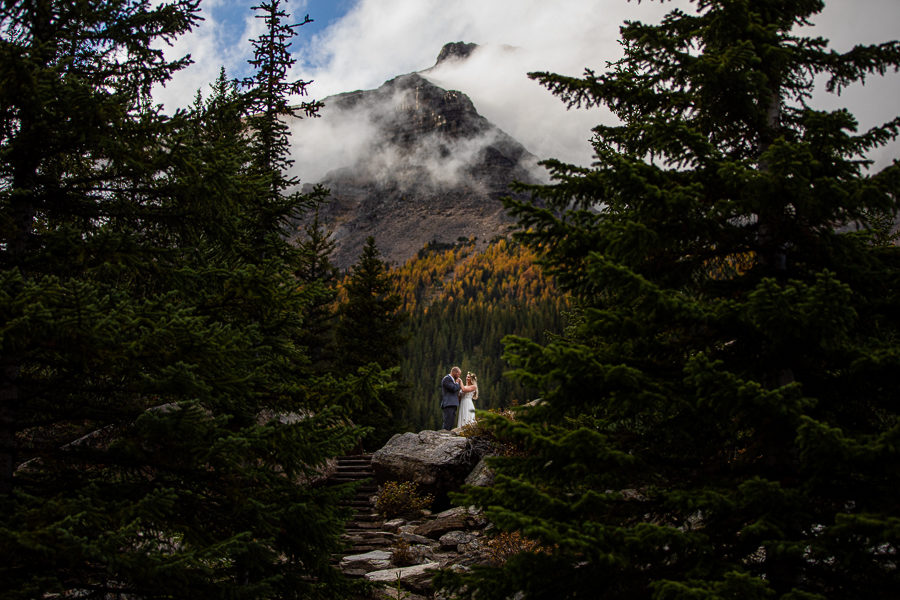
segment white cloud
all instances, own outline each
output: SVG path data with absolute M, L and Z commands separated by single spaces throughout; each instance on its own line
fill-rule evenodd
M 402 122 L 426 116 L 417 105 L 418 89 L 404 82 L 374 96 L 336 99 L 325 105 L 320 118 L 299 120 L 292 122 L 293 157 L 296 161 L 291 173 L 305 182 L 320 182 L 331 172 L 353 167 L 353 175 L 377 184 L 402 185 L 472 186 L 477 184 L 469 170 L 482 162 L 484 149 L 489 146 L 505 147 L 509 139 L 496 128 L 474 129 L 472 135 L 458 137 L 436 129 L 417 138 L 414 146 L 408 147 L 401 142 L 384 144 L 385 135 L 396 131 L 398 115 Z M 538 171 L 533 159 L 522 155 L 518 166 L 530 171 Z
M 675 6 L 688 7 L 688 2 L 647 2 L 560 0 L 551 3 L 539 0 L 360 0 L 346 17 L 310 40 L 300 55 L 303 77 L 314 79 L 313 94 L 322 97 L 341 91 L 374 88 L 392 76 L 430 67 L 443 44 L 454 40 L 480 43 L 483 47 L 464 63 L 448 64 L 426 75 L 433 83 L 449 89 L 458 89 L 469 95 L 480 112 L 538 155 L 587 164 L 591 159 L 590 128 L 599 122 L 611 122 L 611 116 L 602 109 L 567 111 L 560 101 L 525 75 L 530 71 L 550 71 L 579 76 L 586 66 L 602 72 L 608 62 L 620 58 L 619 27 L 626 19 L 655 22 Z M 811 34 L 828 37 L 839 52 L 847 49 L 854 43 L 871 43 L 889 40 L 900 30 L 900 11 L 896 11 L 896 0 L 868 0 L 863 8 L 856 2 L 834 0 L 818 18 Z M 892 75 L 846 90 L 839 99 L 818 93 L 813 102 L 822 109 L 848 105 L 857 115 L 863 129 L 879 124 L 896 115 L 896 99 L 900 93 L 900 77 Z M 881 167 L 898 154 L 896 145 L 875 155 Z
M 377 132 L 377 128 L 373 121 L 371 114 L 365 111 L 343 111 L 327 105 L 320 113 L 321 117 L 312 119 L 306 118 L 292 123 L 293 156 L 295 163 L 291 174 L 297 176 L 304 182 L 320 182 L 328 172 L 353 165 L 363 154 L 371 151 L 371 144 Z
M 447 65 L 426 75 L 436 84 L 467 93 L 479 111 L 538 155 L 582 163 L 590 161 L 590 127 L 611 117 L 601 110 L 567 111 L 560 101 L 526 76 L 527 71 L 550 71 L 579 76 L 586 66 L 602 72 L 608 62 L 621 56 L 617 30 L 625 19 L 654 22 L 675 6 L 690 6 L 685 0 L 666 2 L 611 0 L 555 0 L 359 0 L 343 18 L 309 38 L 302 27 L 294 44 L 299 62 L 292 76 L 315 80 L 309 91 L 318 99 L 340 92 L 377 87 L 390 77 L 431 67 L 442 45 L 452 41 L 477 42 L 484 47 L 464 64 Z M 169 105 L 186 104 L 197 90 L 215 78 L 222 63 L 233 74 L 242 68 L 250 51 L 247 41 L 262 24 L 248 12 L 240 41 L 222 34 L 222 20 L 214 17 L 230 0 L 217 0 L 203 7 L 208 19 L 193 35 L 179 42 L 173 53 L 191 52 L 196 63 L 158 96 Z M 830 0 L 824 12 L 816 17 L 813 33 L 830 39 L 835 50 L 846 51 L 853 43 L 875 43 L 897 38 L 900 22 L 897 0 Z M 855 86 L 836 98 L 817 93 L 814 103 L 821 108 L 850 107 L 865 129 L 896 116 L 900 76 L 892 74 L 884 78 L 872 77 L 865 87 Z M 292 0 L 287 8 L 300 16 L 309 10 L 316 19 L 315 7 L 304 0 Z M 879 167 L 898 154 L 897 145 L 877 155 Z M 352 129 L 335 124 L 326 126 L 342 131 L 341 145 L 351 143 Z M 321 148 L 316 173 L 325 170 L 325 157 L 341 153 Z M 324 131 L 327 114 L 314 125 Z
M 170 60 L 189 55 L 193 63 L 175 74 L 172 80 L 154 90 L 154 98 L 169 111 L 190 105 L 198 90 L 205 94 L 218 76 L 221 68 L 225 67 L 228 76 L 233 78 L 242 75 L 247 67 L 247 60 L 252 54 L 252 47 L 249 40 L 258 37 L 264 30 L 262 19 L 256 19 L 249 7 L 236 19 L 223 11 L 229 7 L 229 0 L 205 0 L 201 6 L 202 19 L 192 31 L 176 40 L 173 45 L 165 48 L 166 55 Z
M 551 3 L 541 0 L 361 0 L 342 20 L 310 40 L 300 57 L 304 66 L 297 69 L 301 77 L 315 80 L 313 92 L 318 98 L 342 91 L 373 88 L 396 75 L 431 67 L 444 43 L 455 41 L 475 42 L 483 46 L 466 62 L 446 65 L 426 75 L 435 85 L 465 92 L 481 113 L 540 157 L 554 157 L 581 163 L 590 162 L 590 128 L 599 121 L 597 111 L 567 111 L 563 104 L 525 74 L 530 71 L 545 70 L 580 75 L 586 65 L 601 70 L 607 62 L 621 56 L 617 29 L 626 18 L 656 21 L 672 7 L 655 3 L 617 2 L 589 3 L 578 0 L 561 0 Z
M 527 77 L 526 73 L 542 63 L 540 52 L 506 46 L 489 45 L 480 47 L 465 61 L 450 61 L 427 73 L 426 77 L 435 84 L 446 89 L 458 89 L 468 94 L 480 113 L 522 143 L 527 149 L 543 158 L 551 157 L 582 164 L 588 164 L 591 158 L 590 129 L 601 120 L 610 120 L 609 113 L 604 109 L 585 110 L 581 109 L 567 110 L 562 102 L 537 83 Z M 549 70 L 578 74 L 577 66 L 567 69 L 545 68 Z

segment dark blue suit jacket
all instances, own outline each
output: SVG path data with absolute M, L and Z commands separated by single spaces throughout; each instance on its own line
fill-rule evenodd
M 459 407 L 459 398 L 458 396 L 461 386 L 454 381 L 450 374 L 446 374 L 442 380 L 441 385 L 441 408 L 453 406 Z

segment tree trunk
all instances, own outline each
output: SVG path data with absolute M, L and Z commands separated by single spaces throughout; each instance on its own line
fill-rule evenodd
M 779 205 L 762 208 L 758 216 L 758 243 L 761 262 L 778 274 L 784 273 L 787 269 L 787 260 L 786 249 L 780 239 L 781 235 L 780 228 L 784 213 L 784 207 Z M 760 158 L 758 163 L 760 172 L 765 173 L 771 170 L 768 161 L 762 156 L 771 146 L 780 127 L 781 111 L 781 99 L 777 87 L 769 95 L 766 111 L 766 124 L 760 135 L 759 152 Z

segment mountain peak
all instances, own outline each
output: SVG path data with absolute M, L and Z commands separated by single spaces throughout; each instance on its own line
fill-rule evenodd
M 447 60 L 463 60 L 469 57 L 474 50 L 478 47 L 478 44 L 459 41 L 445 44 L 437 57 L 436 66 Z
M 469 97 L 461 91 L 442 88 L 427 78 L 424 71 L 396 76 L 375 89 L 354 91 L 325 98 L 325 116 L 334 125 L 325 130 L 331 139 L 340 139 L 339 152 L 329 156 L 322 151 L 330 145 L 306 138 L 307 147 L 315 148 L 312 158 L 329 168 L 316 181 L 331 190 L 330 201 L 320 209 L 319 216 L 331 231 L 336 246 L 331 259 L 338 268 L 347 269 L 358 258 L 368 235 L 374 236 L 385 261 L 401 265 L 429 243 L 453 244 L 460 238 L 477 238 L 482 245 L 505 232 L 514 221 L 504 210 L 502 198 L 510 195 L 509 185 L 512 181 L 535 182 L 536 159 L 523 146 L 479 113 Z M 457 42 L 445 45 L 437 61 L 462 61 L 474 51 L 476 44 Z

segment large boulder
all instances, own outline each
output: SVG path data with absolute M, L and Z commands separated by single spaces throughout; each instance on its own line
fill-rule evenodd
M 435 497 L 435 507 L 440 508 L 448 505 L 447 493 L 459 489 L 481 457 L 479 452 L 474 448 L 469 439 L 444 430 L 438 431 L 427 430 L 417 433 L 396 434 L 379 450 L 372 455 L 372 465 L 376 480 L 380 483 L 388 481 L 409 481 L 417 483 L 420 492 L 431 494 Z

